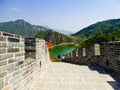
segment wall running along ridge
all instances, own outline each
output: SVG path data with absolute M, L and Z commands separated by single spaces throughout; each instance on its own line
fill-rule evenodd
M 66 62 L 78 64 L 93 65 L 98 65 L 108 70 L 111 70 L 119 74 L 120 76 L 120 42 L 107 42 L 105 43 L 99 44 L 95 44 L 85 48 L 79 49 L 76 50 L 66 55 L 64 60 L 61 61 Z

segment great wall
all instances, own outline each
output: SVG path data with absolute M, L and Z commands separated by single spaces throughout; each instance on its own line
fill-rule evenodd
M 32 81 L 42 73 L 45 69 L 48 64 L 50 64 L 50 60 L 48 48 L 46 46 L 45 41 L 37 38 L 24 38 L 18 35 L 8 33 L 4 32 L 0 32 L 0 90 L 32 90 L 30 86 L 33 82 Z M 77 49 L 70 53 L 66 55 L 64 60 L 62 60 L 63 62 L 72 63 L 80 65 L 88 65 L 100 66 L 105 69 L 107 70 L 111 70 L 120 75 L 120 42 L 107 42 L 109 43 L 95 44 L 90 46 L 82 49 Z M 55 66 L 59 66 L 60 69 L 60 64 L 59 64 Z M 62 67 L 65 67 L 64 64 L 60 63 L 64 66 Z M 67 65 L 70 67 L 73 65 Z M 118 90 L 120 89 L 117 86 Z M 69 70 L 70 73 L 69 67 L 68 69 L 66 69 Z
M 36 77 L 38 73 L 42 72 L 42 70 L 44 70 L 46 64 L 50 62 L 48 50 L 46 46 L 45 41 L 43 40 L 32 38 L 25 38 L 25 39 L 18 35 L 8 33 L 4 32 L 0 32 L 0 90 L 25 90 L 29 89 L 26 87 L 29 86 L 30 81 Z
M 75 50 L 72 52 L 66 55 L 64 60 L 62 61 L 66 62 L 78 64 L 91 65 L 100 66 L 104 68 L 104 69 L 111 70 L 117 73 L 118 74 L 120 74 L 120 42 L 108 42 L 100 44 L 95 44 L 85 48 Z

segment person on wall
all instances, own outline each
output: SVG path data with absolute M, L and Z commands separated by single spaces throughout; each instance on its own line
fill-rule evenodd
M 64 54 L 61 58 L 62 62 L 63 60 L 64 62 L 65 56 Z

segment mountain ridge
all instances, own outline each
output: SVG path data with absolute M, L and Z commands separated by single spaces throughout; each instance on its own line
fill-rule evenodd
M 69 36 L 65 35 L 56 31 L 54 31 L 50 29 L 46 31 L 39 31 L 36 36 L 38 38 L 44 39 L 49 42 L 55 44 L 55 45 L 63 43 L 70 43 L 74 40 Z
M 36 37 L 44 39 L 48 42 L 55 44 L 65 43 L 68 42 L 66 43 L 72 42 L 72 38 L 71 37 L 58 32 L 52 29 L 45 27 L 37 25 L 33 25 L 28 22 L 24 21 L 26 20 L 18 19 L 20 20 L 6 22 L 0 23 L 0 31 L 3 31 L 11 33 L 20 35 L 24 37 Z
M 0 22 L 0 31 L 3 31 L 16 34 L 26 37 L 34 37 L 37 33 L 37 32 L 41 30 L 45 30 L 47 29 L 41 26 L 33 25 L 28 22 L 27 22 L 24 20 L 20 19 L 18 20 L 6 22 Z
M 71 32 L 59 29 L 54 29 L 48 26 L 35 25 L 28 22 L 22 19 L 17 19 L 19 20 L 4 22 L 0 22 L 0 31 L 5 31 L 11 33 L 18 34 L 23 36 L 27 36 L 25 35 L 34 37 L 37 33 L 38 31 L 43 30 L 47 30 L 52 29 L 50 30 L 56 31 L 60 33 L 62 33 L 66 35 L 70 35 L 73 33 Z M 24 29 L 28 31 L 24 32 L 28 34 L 25 34 L 21 31 L 23 29 L 24 31 Z M 18 29 L 18 32 L 15 31 L 15 29 Z M 24 28 L 19 28 L 22 26 Z M 24 27 L 26 24 L 26 28 Z M 17 23 L 17 27 L 16 25 Z
M 74 36 L 86 37 L 90 37 L 89 36 L 101 33 L 109 33 L 119 28 L 120 28 L 120 19 L 111 19 L 109 20 L 101 21 L 88 26 L 89 27 L 84 28 L 73 34 L 71 35 Z
M 72 35 L 75 37 L 81 38 L 82 41 L 79 43 L 79 47 L 81 48 L 92 45 L 92 44 L 99 43 L 107 42 L 116 41 L 120 41 L 120 19 L 109 19 L 111 20 L 107 20 L 99 22 L 98 22 L 89 26 L 85 28 L 84 28 L 81 30 L 74 34 Z

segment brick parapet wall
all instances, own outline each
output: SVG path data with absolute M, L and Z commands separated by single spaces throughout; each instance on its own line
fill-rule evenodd
M 38 42 L 35 43 L 36 49 L 35 54 L 35 58 L 26 58 L 25 60 L 25 43 L 24 38 L 21 37 L 21 36 L 8 33 L 4 32 L 0 32 L 0 90 L 28 90 L 29 83 L 34 79 L 37 74 L 40 73 L 42 68 L 44 69 L 43 66 L 50 61 L 49 58 L 49 54 L 46 47 L 45 42 L 44 40 L 34 39 Z M 40 60 L 42 61 L 41 64 L 42 64 L 40 68 Z M 44 59 L 42 58 L 47 57 Z
M 120 42 L 107 42 L 109 43 L 105 43 L 101 44 L 101 55 L 102 59 L 99 64 L 104 67 L 108 69 L 110 69 L 120 74 Z
M 78 58 L 71 58 L 67 57 L 70 55 L 66 55 L 66 57 L 64 61 L 67 62 L 79 64 L 92 65 L 99 65 L 106 69 L 111 70 L 119 74 L 120 74 L 120 42 L 110 42 L 106 43 L 103 43 L 99 45 L 99 44 L 92 45 L 88 47 L 81 49 L 78 50 Z M 75 52 L 76 51 L 72 52 L 75 53 Z

